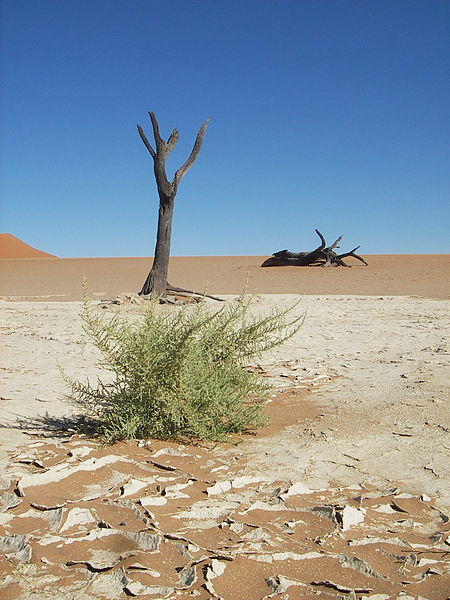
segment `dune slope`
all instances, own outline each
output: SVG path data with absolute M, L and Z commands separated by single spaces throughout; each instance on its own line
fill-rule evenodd
M 53 258 L 54 255 L 41 251 L 27 244 L 18 238 L 9 233 L 0 233 L 0 258 Z

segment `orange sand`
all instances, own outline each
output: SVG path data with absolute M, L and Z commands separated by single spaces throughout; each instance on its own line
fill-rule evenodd
M 259 268 L 266 256 L 173 257 L 170 262 L 169 281 L 173 285 L 211 294 L 239 294 L 248 282 L 248 292 L 272 294 L 365 295 L 395 296 L 412 295 L 435 298 L 450 298 L 450 255 L 365 255 L 369 267 L 348 259 L 353 268 L 289 267 Z M 80 300 L 82 293 L 82 277 L 87 276 L 89 291 L 97 298 L 112 298 L 123 292 L 139 292 L 152 263 L 152 258 L 84 258 L 76 259 L 42 258 L 0 259 L 0 295 L 23 297 L 40 300 Z
M 0 236 L 0 258 L 38 258 L 53 257 L 54 255 L 38 250 L 12 235 L 8 233 L 2 233 Z

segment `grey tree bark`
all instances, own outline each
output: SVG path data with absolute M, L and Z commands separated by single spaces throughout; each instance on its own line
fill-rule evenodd
M 178 141 L 179 135 L 177 129 L 173 130 L 167 141 L 163 140 L 160 135 L 158 122 L 153 112 L 149 112 L 155 143 L 155 150 L 148 140 L 141 126 L 137 125 L 138 132 L 154 163 L 154 174 L 157 186 L 159 198 L 159 205 L 157 235 L 153 264 L 149 273 L 139 294 L 165 297 L 167 292 L 172 287 L 167 283 L 170 252 L 174 203 L 180 182 L 195 161 L 201 149 L 204 135 L 209 121 L 209 117 L 199 130 L 191 153 L 183 165 L 176 171 L 172 181 L 168 180 L 165 168 L 166 160 Z
M 273 253 L 273 255 L 262 263 L 261 267 L 286 266 L 304 266 L 315 265 L 324 267 L 335 266 L 351 267 L 348 265 L 343 261 L 343 258 L 351 256 L 355 258 L 367 266 L 367 262 L 359 255 L 355 253 L 359 246 L 346 253 L 338 254 L 333 250 L 338 247 L 343 236 L 339 236 L 330 246 L 326 247 L 325 239 L 319 230 L 315 228 L 315 231 L 321 240 L 321 244 L 316 249 L 309 252 L 292 252 L 285 250 Z

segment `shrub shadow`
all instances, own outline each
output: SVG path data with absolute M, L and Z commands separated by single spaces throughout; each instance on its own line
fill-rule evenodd
M 14 423 L 8 424 L 2 424 L 0 427 L 4 429 L 16 429 L 35 436 L 50 437 L 67 437 L 74 434 L 83 434 L 92 437 L 98 437 L 101 422 L 84 414 L 76 414 L 68 416 L 57 417 L 46 412 L 45 414 L 31 417 L 18 417 Z

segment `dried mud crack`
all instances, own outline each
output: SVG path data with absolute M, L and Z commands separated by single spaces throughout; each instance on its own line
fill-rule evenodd
M 245 600 L 331 598 L 354 600 L 445 600 L 450 588 L 449 548 L 450 450 L 447 402 L 448 376 L 448 301 L 409 297 L 305 297 L 308 314 L 302 331 L 284 347 L 265 357 L 254 368 L 285 390 L 268 405 L 273 425 L 236 445 L 210 449 L 151 441 L 150 445 L 124 444 L 103 448 L 83 437 L 55 437 L 54 429 L 70 423 L 69 406 L 59 400 L 65 391 L 57 363 L 75 377 L 96 376 L 98 357 L 83 337 L 77 316 L 79 304 L 2 302 L 4 321 L 0 334 L 8 352 L 0 371 L 3 381 L 1 405 L 3 417 L 0 489 L 0 597 L 10 600 L 73 598 L 77 600 L 137 597 L 154 600 L 160 598 Z M 265 311 L 273 298 L 259 297 L 254 311 Z M 292 304 L 293 296 L 278 296 L 276 306 Z
M 142 598 L 213 598 L 257 600 L 272 598 L 426 598 L 430 600 L 445 599 L 449 583 L 449 519 L 428 496 L 413 496 L 396 488 L 381 489 L 365 484 L 315 490 L 300 481 L 277 481 L 247 474 L 246 458 L 235 447 L 220 459 L 213 450 L 156 442 L 149 445 L 121 444 L 103 449 L 78 436 L 63 442 L 36 442 L 30 445 L 26 455 L 17 455 L 1 482 L 0 545 L 1 594 L 3 598 L 125 598 L 130 595 Z

